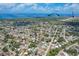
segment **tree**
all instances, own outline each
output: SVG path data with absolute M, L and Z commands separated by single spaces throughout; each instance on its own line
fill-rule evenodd
M 3 50 L 2 48 L 3 52 L 8 52 L 8 48 L 5 46 L 4 48 L 3 46 Z
M 60 48 L 55 48 L 57 49 L 50 50 L 47 55 L 49 56 L 53 56 L 57 55 L 60 50 Z
M 35 42 L 31 42 L 29 46 L 29 48 L 36 47 L 36 43 Z
M 61 42 L 66 41 L 62 38 L 64 37 L 60 37 L 57 41 L 57 42 Z
M 78 54 L 76 49 L 71 49 L 71 48 L 65 51 L 70 55 L 75 56 L 77 56 L 77 54 Z

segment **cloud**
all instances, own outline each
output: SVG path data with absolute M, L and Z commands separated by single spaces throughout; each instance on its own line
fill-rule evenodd
M 18 4 L 11 3 L 13 4 L 9 3 L 10 4 L 5 3 L 7 4 L 0 4 L 0 13 L 32 13 L 30 12 L 34 13 L 32 12 L 36 13 L 34 12 L 43 13 L 48 13 L 50 11 L 49 8 L 48 6 L 47 8 L 47 4 L 45 4 L 46 6 L 39 5 L 38 3 L 25 3 L 27 4 L 21 3 L 16 3 Z
M 63 8 L 64 12 L 71 12 L 72 13 L 73 12 L 75 14 L 79 14 L 79 4 L 77 3 L 72 3 L 74 4 L 67 5 L 67 6 Z
M 25 3 L 27 4 L 23 3 L 5 3 L 7 4 L 0 3 L 0 13 L 66 13 L 66 14 L 70 13 L 71 14 L 74 9 L 74 12 L 78 14 L 79 12 L 79 4 L 75 3 L 77 4 L 72 3 L 74 4 L 68 3 L 66 3 L 62 5 L 58 5 L 51 3 L 46 3 L 42 4 L 36 3 Z
M 16 7 L 18 5 L 16 4 L 15 4 L 11 3 L 13 4 L 9 3 L 0 3 L 0 13 L 7 13 L 11 12 L 12 8 Z
M 73 11 L 75 15 L 76 14 L 79 14 L 79 4 L 75 3 L 77 4 L 74 3 L 70 4 L 72 3 L 68 3 L 64 4 L 64 6 L 56 6 L 58 7 L 54 8 L 54 12 L 56 12 L 62 14 L 72 14 Z

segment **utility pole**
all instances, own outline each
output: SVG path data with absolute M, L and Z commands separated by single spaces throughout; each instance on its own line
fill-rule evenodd
M 72 18 L 74 18 L 74 10 L 72 10 Z

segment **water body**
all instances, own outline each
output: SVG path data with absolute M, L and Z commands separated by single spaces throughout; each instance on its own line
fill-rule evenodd
M 49 15 L 47 14 L 0 14 L 0 19 L 4 19 L 13 18 L 28 18 L 41 17 L 47 17 Z
M 25 26 L 34 24 L 34 22 L 17 22 L 13 23 L 13 26 Z
M 32 13 L 30 14 L 0 14 L 0 19 L 4 19 L 13 18 L 32 18 L 37 17 L 35 18 L 43 17 L 47 17 L 52 16 L 52 17 L 56 16 L 60 16 L 65 17 L 63 16 L 71 17 L 73 15 L 69 14 L 59 14 L 53 13 L 49 14 L 45 13 Z
M 65 25 L 69 26 L 73 26 L 75 28 L 70 30 L 73 32 L 78 32 L 79 34 L 79 22 L 65 22 Z
M 65 22 L 65 25 L 75 26 L 79 26 L 79 22 Z

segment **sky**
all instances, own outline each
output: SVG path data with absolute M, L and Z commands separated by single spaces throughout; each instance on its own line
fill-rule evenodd
M 0 3 L 0 14 L 28 14 L 32 13 L 45 14 L 57 13 L 60 14 L 72 14 L 72 12 L 77 15 L 79 15 L 79 4 L 77 3 Z

